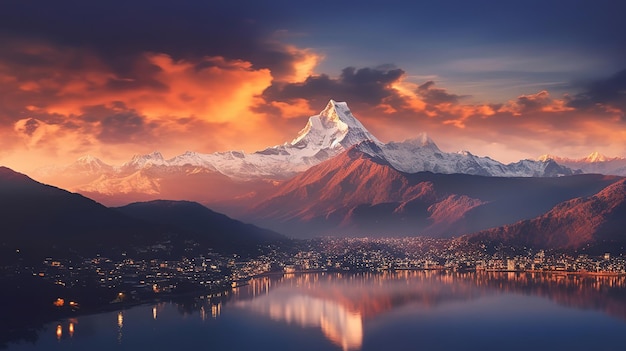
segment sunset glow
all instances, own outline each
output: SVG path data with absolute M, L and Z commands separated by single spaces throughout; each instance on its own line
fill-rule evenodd
M 623 350 L 626 336 L 626 2 L 615 0 L 576 1 L 556 0 L 334 1 L 240 0 L 182 1 L 93 1 L 0 0 L 0 280 L 3 296 L 0 349 L 159 350 L 207 349 L 216 350 L 482 350 L 495 348 L 518 350 Z
M 339 8 L 326 12 L 324 3 L 298 10 L 288 4 L 237 6 L 233 4 L 202 5 L 179 8 L 167 2 L 160 7 L 141 9 L 141 18 L 117 14 L 115 4 L 100 8 L 92 26 L 75 31 L 77 21 L 87 21 L 96 13 L 83 4 L 69 8 L 42 3 L 45 19 L 22 4 L 2 5 L 0 64 L 0 164 L 28 172 L 45 165 L 63 165 L 89 153 L 115 165 L 127 161 L 132 155 L 159 151 L 169 158 L 189 150 L 205 153 L 230 150 L 255 151 L 287 141 L 331 98 L 349 103 L 356 116 L 383 141 L 400 141 L 428 131 L 445 151 L 469 150 L 507 163 L 548 153 L 577 158 L 595 151 L 611 156 L 626 156 L 624 116 L 624 36 L 618 32 L 613 4 L 589 4 L 564 11 L 560 6 L 542 5 L 540 14 L 530 3 L 527 10 L 504 6 L 483 6 L 480 14 L 463 2 L 451 7 L 445 27 L 433 21 L 444 8 L 411 5 L 379 11 L 360 10 L 355 13 Z M 189 17 L 189 26 L 162 26 L 158 19 L 171 12 L 204 13 L 208 18 Z M 467 26 L 475 27 L 475 36 L 460 40 Z M 242 20 L 224 21 L 224 13 L 237 13 Z M 391 17 L 375 32 L 367 25 Z M 579 18 L 577 11 L 586 15 L 580 23 L 571 23 L 568 16 Z M 495 17 L 509 19 L 496 23 L 484 19 Z M 148 38 L 139 27 L 154 31 Z M 62 26 L 48 19 L 61 17 Z M 118 18 L 113 26 L 105 18 Z M 121 38 L 116 44 L 108 38 Z

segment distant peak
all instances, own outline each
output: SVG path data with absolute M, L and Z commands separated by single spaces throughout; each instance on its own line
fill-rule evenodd
M 435 145 L 434 141 L 432 140 L 426 132 L 422 132 L 424 133 L 419 134 L 416 139 L 420 142 L 422 146 L 433 145 Z
M 80 157 L 73 163 L 65 169 L 72 169 L 76 172 L 84 172 L 86 171 L 94 173 L 105 170 L 108 170 L 112 167 L 98 158 L 88 154 Z
M 157 151 L 147 154 L 143 155 L 137 154 L 133 155 L 132 159 L 124 164 L 123 167 L 131 167 L 135 168 L 139 167 L 143 167 L 147 165 L 166 165 L 167 163 L 161 153 Z
M 549 154 L 545 154 L 538 157 L 537 160 L 542 162 L 546 162 L 549 160 L 556 160 L 561 159 L 560 157 L 553 155 Z
M 158 159 L 164 159 L 162 155 L 159 151 L 155 151 L 147 155 L 145 155 L 151 158 Z
M 77 158 L 79 159 L 75 160 L 80 163 L 87 163 L 100 162 L 100 160 L 96 157 L 93 156 L 89 154 Z
M 431 147 L 437 149 L 439 149 L 438 148 L 434 141 L 430 138 L 426 132 L 422 132 L 415 137 L 405 140 L 404 144 L 405 143 L 408 143 L 422 147 Z
M 556 162 L 563 162 L 586 163 L 597 163 L 606 162 L 623 159 L 619 157 L 608 157 L 596 151 L 585 157 L 581 158 L 574 159 L 570 158 L 555 156 L 557 155 L 546 154 L 539 156 L 537 160 L 545 162 L 549 160 L 552 160 Z
M 148 160 L 164 160 L 163 156 L 162 155 L 159 151 L 154 151 L 154 152 L 147 154 L 137 154 L 133 155 L 132 159 L 135 160 L 139 160 L 143 159 Z
M 585 161 L 590 162 L 605 162 L 609 160 L 605 155 L 599 153 L 599 152 L 596 151 L 592 153 L 585 158 Z

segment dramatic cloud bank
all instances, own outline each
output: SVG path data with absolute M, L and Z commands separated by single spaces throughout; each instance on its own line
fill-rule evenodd
M 563 82 L 554 90 L 528 86 L 522 95 L 499 99 L 484 99 L 485 92 L 454 91 L 437 72 L 416 72 L 399 53 L 390 51 L 383 64 L 369 65 L 361 58 L 346 55 L 322 44 L 334 41 L 320 28 L 318 46 L 309 35 L 290 28 L 315 28 L 307 17 L 295 22 L 293 9 L 247 2 L 179 6 L 170 1 L 156 2 L 152 8 L 115 1 L 107 5 L 70 2 L 53 5 L 14 1 L 0 6 L 0 164 L 26 171 L 48 164 L 68 163 L 82 155 L 93 154 L 113 163 L 125 161 L 133 154 L 160 151 L 168 158 L 188 150 L 208 152 L 236 149 L 252 151 L 291 140 L 309 116 L 318 112 L 331 99 L 348 102 L 355 115 L 382 141 L 402 140 L 427 131 L 446 152 L 466 149 L 507 162 L 548 153 L 578 158 L 596 150 L 611 156 L 626 156 L 626 94 L 626 70 L 621 66 L 617 72 Z M 387 42 L 366 43 L 375 57 Z M 336 68 L 328 63 L 336 59 L 331 53 L 351 64 Z M 347 19 L 341 28 L 356 24 Z

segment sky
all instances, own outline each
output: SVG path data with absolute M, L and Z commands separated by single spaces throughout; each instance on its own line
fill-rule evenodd
M 444 152 L 467 151 L 508 163 L 545 154 L 579 158 L 596 151 L 611 156 L 626 156 L 626 21 L 626 6 L 623 1 L 529 0 L 522 2 L 498 1 L 324 1 L 120 1 L 83 1 L 5 0 L 0 3 L 0 164 L 25 172 L 49 165 L 62 165 L 88 154 L 118 165 L 135 155 L 159 151 L 168 159 L 189 150 L 205 153 L 232 150 L 255 151 L 292 140 L 310 116 L 320 112 L 329 100 L 346 101 L 354 114 L 380 141 L 401 141 L 427 132 Z

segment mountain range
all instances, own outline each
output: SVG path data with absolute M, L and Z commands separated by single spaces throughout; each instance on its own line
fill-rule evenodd
M 372 236 L 377 237 L 407 235 L 411 236 L 452 237 L 514 222 L 542 214 L 560 202 L 582 196 L 590 196 L 617 181 L 621 177 L 592 174 L 586 174 L 563 177 L 491 177 L 463 174 L 445 174 L 428 172 L 408 173 L 398 171 L 385 160 L 363 152 L 356 146 L 338 157 L 313 167 L 279 186 L 272 196 L 263 199 L 244 216 L 245 220 L 282 232 L 301 237 L 320 235 L 359 236 Z
M 546 213 L 531 219 L 520 221 L 516 223 L 486 230 L 469 236 L 468 240 L 472 242 L 480 242 L 494 244 L 506 244 L 524 247 L 537 247 L 551 249 L 580 249 L 591 248 L 601 251 L 617 251 L 622 252 L 626 242 L 626 179 L 621 179 L 593 195 L 586 197 L 579 197 L 559 203 Z
M 57 250 L 64 251 L 72 250 L 91 253 L 103 250 L 122 251 L 115 248 L 120 240 L 124 240 L 129 246 L 142 242 L 151 243 L 151 236 L 158 236 L 160 232 L 158 228 L 135 221 L 109 209 L 102 205 L 81 195 L 39 183 L 24 175 L 5 167 L 0 167 L 0 213 L 2 213 L 2 233 L 0 246 L 4 257 L 18 253 L 22 256 L 35 256 L 40 253 Z
M 223 214 L 213 211 L 198 203 L 187 201 L 156 200 L 152 201 L 132 203 L 115 209 L 128 217 L 159 225 L 159 227 L 173 228 L 190 233 L 196 238 L 200 238 L 199 242 L 211 248 L 224 249 L 235 252 L 239 250 L 255 250 L 259 244 L 284 241 L 285 237 L 275 232 L 249 224 L 234 220 Z
M 536 160 L 527 160 L 506 164 L 465 151 L 454 153 L 444 152 L 424 133 L 403 142 L 381 142 L 358 121 L 345 103 L 331 100 L 320 114 L 309 117 L 307 124 L 292 141 L 252 153 L 234 151 L 205 154 L 190 151 L 167 160 L 158 152 L 136 156 L 120 166 L 110 166 L 92 156 L 83 157 L 69 166 L 44 168 L 37 172 L 38 179 L 47 179 L 108 205 L 124 205 L 113 210 L 129 219 L 151 223 L 162 228 L 175 228 L 185 233 L 212 239 L 215 246 L 222 238 L 208 234 L 205 228 L 217 225 L 207 219 L 221 217 L 193 200 L 225 212 L 231 216 L 297 238 L 325 235 L 344 236 L 404 236 L 455 237 L 475 233 L 471 240 L 496 241 L 543 247 L 576 248 L 598 241 L 610 242 L 620 234 L 606 229 L 619 227 L 620 204 L 608 204 L 619 200 L 623 178 L 619 176 L 621 159 L 593 154 L 587 159 L 571 160 L 545 155 Z M 271 239 L 276 237 L 259 228 L 252 237 Z M 615 208 L 618 214 L 593 212 L 606 207 Z M 610 202 L 603 192 L 619 194 Z M 231 243 L 249 240 L 235 235 Z M 186 220 L 186 216 L 204 218 L 198 221 Z M 561 220 L 571 215 L 579 220 Z M 146 203 L 125 204 L 138 201 L 150 201 Z M 525 234 L 535 232 L 533 239 Z
M 524 160 L 506 165 L 487 157 L 479 157 L 467 152 L 449 153 L 441 151 L 434 142 L 424 133 L 413 139 L 402 142 L 382 143 L 365 128 L 351 112 L 346 103 L 331 100 L 320 114 L 309 117 L 308 122 L 292 141 L 252 153 L 233 151 L 204 154 L 190 151 L 166 160 L 159 151 L 144 155 L 136 155 L 129 161 L 119 166 L 111 166 L 94 157 L 83 157 L 68 166 L 43 168 L 35 172 L 35 177 L 44 182 L 57 185 L 83 194 L 109 205 L 163 198 L 199 201 L 210 205 L 234 198 L 262 194 L 271 189 L 271 185 L 287 180 L 311 167 L 333 158 L 353 147 L 376 158 L 383 159 L 396 170 L 411 173 L 426 171 L 449 174 L 457 173 L 504 177 L 549 177 L 575 174 L 579 172 L 560 165 L 551 159 L 541 160 Z
M 564 166 L 574 169 L 578 169 L 585 173 L 594 173 L 626 176 L 626 158 L 620 157 L 608 157 L 597 152 L 594 152 L 585 157 L 577 159 L 573 159 L 546 154 L 539 157 L 538 160 L 543 161 L 552 160 Z
M 62 257 L 69 254 L 89 255 L 98 253 L 106 255 L 119 255 L 124 252 L 140 253 L 153 245 L 170 246 L 163 252 L 151 252 L 152 255 L 180 254 L 186 247 L 186 242 L 193 241 L 207 248 L 224 251 L 255 249 L 260 244 L 278 242 L 286 239 L 282 235 L 234 220 L 226 216 L 214 212 L 199 204 L 191 202 L 161 201 L 128 205 L 118 209 L 109 208 L 81 195 L 37 182 L 27 176 L 5 167 L 0 167 L 0 211 L 2 218 L 0 241 L 0 261 L 11 262 L 16 258 L 40 259 L 56 253 Z

